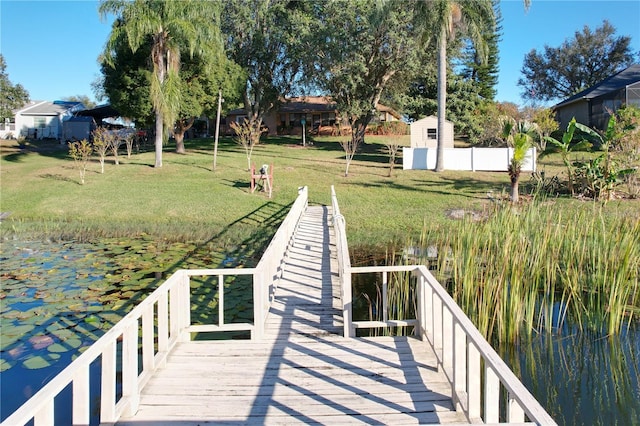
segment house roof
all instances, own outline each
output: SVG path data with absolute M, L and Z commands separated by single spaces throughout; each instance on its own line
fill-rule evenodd
M 282 103 L 279 109 L 280 112 L 333 112 L 336 110 L 336 106 L 329 97 L 319 96 L 305 96 L 301 97 L 288 98 Z
M 337 110 L 336 105 L 329 96 L 302 96 L 300 97 L 285 98 L 280 105 L 277 112 L 284 113 L 303 113 L 326 112 L 336 112 Z M 376 108 L 379 112 L 387 112 L 398 119 L 402 118 L 400 114 L 391 108 L 382 104 L 378 104 Z M 236 109 L 228 112 L 228 115 L 241 115 L 245 114 L 244 109 Z
M 609 77 L 589 88 L 580 92 L 557 104 L 552 108 L 556 108 L 565 106 L 581 100 L 587 100 L 599 97 L 626 87 L 627 86 L 635 83 L 640 82 L 640 64 L 635 64 Z
M 75 112 L 84 109 L 84 105 L 80 102 L 62 101 L 56 101 L 52 102 L 46 101 L 37 101 L 29 104 L 17 112 L 18 114 L 30 116 L 52 116 L 61 114 L 67 112 Z

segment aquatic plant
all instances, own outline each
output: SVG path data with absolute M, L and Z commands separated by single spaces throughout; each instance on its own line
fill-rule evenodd
M 476 222 L 466 219 L 455 223 L 445 233 L 440 230 L 424 231 L 421 246 L 434 245 L 438 246 L 437 277 L 447 287 L 454 298 L 487 338 L 513 342 L 521 335 L 544 332 L 561 331 L 569 324 L 581 330 L 591 330 L 610 335 L 618 334 L 633 321 L 640 309 L 639 279 L 640 263 L 640 221 L 633 217 L 619 217 L 608 212 L 603 206 L 594 205 L 592 210 L 581 209 L 577 212 L 567 212 L 551 203 L 535 202 L 518 210 L 500 207 L 484 222 Z

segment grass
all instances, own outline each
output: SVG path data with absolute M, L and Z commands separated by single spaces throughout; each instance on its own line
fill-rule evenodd
M 2 233 L 40 228 L 72 237 L 76 229 L 83 235 L 125 235 L 135 232 L 144 232 L 164 238 L 191 239 L 207 239 L 256 211 L 277 211 L 286 207 L 294 200 L 299 186 L 309 186 L 311 203 L 330 204 L 330 186 L 335 185 L 342 211 L 346 218 L 350 243 L 356 246 L 372 245 L 385 248 L 392 243 L 404 243 L 409 235 L 419 235 L 425 225 L 443 225 L 451 222 L 445 213 L 452 209 L 483 211 L 492 205 L 486 193 L 500 194 L 509 188 L 507 173 L 406 171 L 396 168 L 393 178 L 388 177 L 388 158 L 384 152 L 384 137 L 372 137 L 355 158 L 349 177 L 344 178 L 344 153 L 334 137 L 315 140 L 313 146 L 301 148 L 299 138 L 273 138 L 256 147 L 251 161 L 257 165 L 273 163 L 275 180 L 272 200 L 259 193 L 250 194 L 246 158 L 240 146 L 225 138 L 221 141 L 216 172 L 212 172 L 213 144 L 211 139 L 187 140 L 187 155 L 174 154 L 169 146 L 165 151 L 163 168 L 153 169 L 153 152 L 136 153 L 129 159 L 124 156 L 117 167 L 108 157 L 105 174 L 101 174 L 97 157 L 88 167 L 85 186 L 79 184 L 79 174 L 65 148 L 54 141 L 32 143 L 22 150 L 15 141 L 1 141 L 1 211 L 12 213 L 2 226 Z M 638 211 L 639 201 L 609 203 L 610 212 Z M 255 230 L 256 223 L 236 226 L 237 238 L 244 239 Z M 560 172 L 562 168 L 559 159 L 551 157 L 546 168 Z M 559 204 L 576 205 L 579 210 L 584 203 L 569 200 L 558 200 Z

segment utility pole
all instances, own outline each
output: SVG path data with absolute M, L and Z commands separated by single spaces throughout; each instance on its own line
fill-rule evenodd
M 222 91 L 220 87 L 219 89 L 218 106 L 217 111 L 216 128 L 215 133 L 214 152 L 213 167 L 213 171 L 216 171 L 217 154 L 219 135 L 220 119 L 222 99 Z

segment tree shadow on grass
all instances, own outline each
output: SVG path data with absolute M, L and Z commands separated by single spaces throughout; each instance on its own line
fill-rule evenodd
M 457 195 L 463 197 L 475 199 L 486 199 L 488 192 L 495 191 L 500 192 L 508 182 L 503 185 L 492 181 L 477 179 L 466 177 L 461 178 L 445 177 L 438 175 L 438 180 L 427 180 L 413 179 L 411 184 L 401 184 L 395 181 L 391 178 L 373 180 L 366 182 L 354 182 L 349 184 L 365 188 L 386 188 L 393 189 L 409 193 L 435 194 L 448 195 Z

